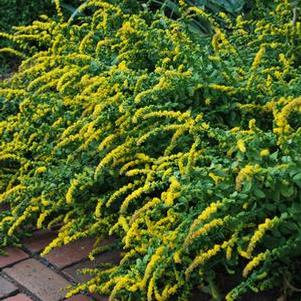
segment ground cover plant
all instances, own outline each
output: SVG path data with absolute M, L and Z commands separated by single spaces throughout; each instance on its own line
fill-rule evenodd
M 0 32 L 13 32 L 13 26 L 22 26 L 30 24 L 33 21 L 38 19 L 40 15 L 47 15 L 56 18 L 56 13 L 54 1 L 50 0 L 41 0 L 37 1 L 25 0 L 0 0 L 0 9 L 1 13 L 0 22 Z M 17 65 L 20 63 L 19 59 L 13 56 L 4 55 L 5 49 L 12 46 L 11 41 L 4 39 L 0 39 L 0 46 L 2 50 L 0 53 L 0 79 L 2 75 L 4 77 L 16 69 Z M 80 0 L 66 0 L 61 2 L 61 6 L 64 14 L 67 15 L 71 15 L 76 9 L 80 4 Z
M 29 230 L 59 227 L 58 237 L 44 250 L 44 255 L 53 248 L 87 236 L 98 237 L 91 258 L 104 249 L 99 245 L 104 237 L 114 234 L 117 239 L 113 247 L 123 250 L 120 265 L 92 270 L 93 278 L 73 289 L 70 294 L 83 290 L 109 295 L 111 300 L 188 300 L 193 289 L 197 288 L 210 294 L 213 300 L 242 300 L 248 291 L 259 292 L 274 288 L 281 300 L 299 300 L 301 237 L 300 231 L 301 199 L 300 115 L 301 109 L 300 22 L 295 4 L 287 1 L 274 1 L 265 6 L 258 1 L 250 14 L 234 17 L 221 11 L 217 16 L 183 1 L 179 2 L 180 18 L 172 18 L 161 10 L 152 10 L 139 1 L 105 1 L 89 0 L 84 3 L 74 16 L 65 20 L 57 0 L 58 19 L 46 18 L 16 29 L 14 35 L 0 34 L 16 44 L 10 52 L 23 60 L 18 72 L 0 85 L 0 203 L 10 207 L 0 213 L 0 247 L 17 243 Z M 190 26 L 200 16 L 210 24 L 212 34 L 196 30 Z

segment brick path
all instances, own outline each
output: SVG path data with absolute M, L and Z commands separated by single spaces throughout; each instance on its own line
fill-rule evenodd
M 107 301 L 107 298 L 99 295 L 78 295 L 65 300 L 66 287 L 89 279 L 89 275 L 82 275 L 78 273 L 78 269 L 87 268 L 92 268 L 103 262 L 112 263 L 116 263 L 120 260 L 118 252 L 110 252 L 99 255 L 92 263 L 87 257 L 93 246 L 93 239 L 87 239 L 81 240 L 54 250 L 44 257 L 40 257 L 39 253 L 55 236 L 55 232 L 40 231 L 35 233 L 32 237 L 23 241 L 23 245 L 21 249 L 11 247 L 6 249 L 8 256 L 0 256 L 0 301 L 59 301 L 63 300 L 76 301 Z

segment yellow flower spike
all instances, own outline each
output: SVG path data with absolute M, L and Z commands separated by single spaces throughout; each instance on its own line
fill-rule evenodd
M 109 301 L 116 301 L 116 294 L 123 288 L 127 286 L 127 284 L 133 284 L 135 281 L 127 277 L 118 277 L 118 281 L 115 282 L 117 282 L 112 291 L 109 297 Z
M 171 287 L 168 283 L 163 290 L 161 296 L 161 300 L 164 301 L 168 300 L 170 297 L 170 296 L 174 295 L 177 291 L 178 290 L 178 286 L 177 284 L 172 286 Z
M 29 211 L 25 211 L 14 223 L 9 229 L 7 233 L 8 236 L 12 236 L 19 226 L 30 216 L 30 212 Z
M 65 224 L 69 222 L 70 221 L 70 217 L 74 214 L 75 211 L 73 210 L 71 210 L 65 214 L 63 221 Z
M 173 135 L 169 145 L 165 150 L 164 153 L 165 156 L 170 154 L 177 144 L 176 143 L 179 138 L 183 136 L 188 129 L 188 128 L 185 123 L 184 125 L 177 130 L 175 132 Z
M 129 70 L 127 66 L 125 61 L 122 61 L 118 66 L 118 70 L 123 71 L 128 71 Z
M 207 233 L 214 228 L 223 226 L 225 222 L 230 218 L 226 216 L 224 219 L 219 218 L 215 219 L 201 227 L 200 229 L 194 232 L 189 234 L 185 240 L 184 245 L 186 246 L 190 245 L 193 241 L 195 239 L 206 233 Z
M 79 181 L 76 179 L 72 179 L 71 182 L 71 184 L 67 191 L 65 198 L 66 198 L 66 202 L 67 204 L 71 204 L 73 201 L 73 195 L 76 189 L 78 184 L 79 184 Z
M 233 251 L 233 248 L 238 239 L 238 235 L 237 234 L 239 233 L 234 233 L 226 246 L 226 258 L 227 260 L 231 260 Z
M 151 130 L 147 133 L 141 136 L 137 141 L 137 145 L 139 146 L 146 142 L 148 139 L 157 134 L 167 131 L 177 131 L 180 127 L 181 129 L 182 125 L 174 124 L 168 124 L 170 125 L 161 126 L 157 128 L 155 128 Z
M 51 212 L 50 210 L 46 210 L 45 212 L 41 213 L 37 221 L 37 229 L 41 229 L 46 218 Z
M 176 251 L 174 254 L 173 258 L 175 263 L 181 263 L 182 262 L 180 256 L 180 251 Z
M 150 277 L 156 265 L 159 260 L 162 260 L 162 256 L 165 249 L 165 248 L 166 247 L 162 246 L 158 248 L 157 248 L 156 252 L 152 256 L 148 264 L 144 273 L 144 276 L 140 284 L 141 288 L 145 288 L 147 283 L 147 281 Z
M 94 178 L 96 179 L 106 165 L 107 165 L 112 161 L 117 160 L 126 155 L 130 150 L 130 148 L 134 141 L 131 137 L 127 142 L 118 146 L 108 153 L 100 162 L 97 166 L 94 173 Z
M 208 207 L 204 209 L 201 213 L 194 221 L 190 227 L 189 232 L 190 233 L 194 231 L 196 227 L 197 227 L 202 223 L 208 220 L 213 214 L 217 212 L 217 210 L 223 206 L 223 203 L 220 201 L 216 201 L 218 202 L 212 202 Z
M 103 200 L 101 199 L 99 200 L 98 201 L 94 212 L 95 216 L 95 217 L 99 218 L 101 215 L 102 208 L 104 204 Z
M 0 195 L 0 203 L 4 201 L 5 201 L 6 198 L 12 194 L 13 194 L 19 191 L 27 189 L 26 188 L 26 187 L 22 185 L 18 185 L 8 190 L 1 194 Z
M 137 176 L 138 175 L 151 175 L 155 174 L 155 172 L 149 169 L 141 169 L 135 168 L 137 169 L 133 169 L 126 172 L 126 176 L 131 177 Z
M 97 285 L 93 284 L 89 286 L 88 289 L 91 294 L 92 292 L 92 294 L 97 292 Z
M 153 300 L 152 295 L 153 297 L 154 285 L 154 281 L 155 281 L 154 277 L 152 277 L 149 283 L 147 293 L 147 301 L 151 301 Z
M 150 184 L 147 183 L 143 186 L 137 189 L 127 196 L 123 202 L 120 207 L 120 213 L 124 213 L 126 212 L 129 205 L 132 201 L 140 197 L 144 194 L 148 193 L 154 190 L 154 189 L 160 184 L 155 182 Z
M 209 86 L 211 89 L 223 92 L 227 92 L 231 93 L 231 94 L 235 92 L 235 88 L 230 86 L 221 85 L 217 84 L 209 84 Z
M 130 223 L 131 224 L 140 216 L 145 212 L 151 209 L 156 206 L 162 202 L 161 199 L 157 198 L 154 198 L 149 201 L 142 207 L 135 211 L 131 218 Z
M 188 112 L 184 112 L 184 113 L 177 111 L 154 111 L 156 112 L 151 112 L 144 115 L 143 114 L 143 119 L 148 120 L 146 119 L 155 118 L 170 118 L 175 119 L 182 122 L 188 120 L 190 117 L 190 113 Z
M 175 199 L 177 199 L 180 195 L 180 190 L 181 186 L 176 177 L 171 177 L 170 180 L 170 186 L 167 191 L 167 192 L 161 194 L 161 197 L 164 201 L 167 206 L 172 206 Z
M 51 221 L 47 224 L 47 229 L 50 230 L 54 227 L 52 226 L 58 224 L 64 219 L 64 215 L 60 215 L 56 217 Z
M 217 174 L 215 174 L 211 172 L 207 175 L 211 178 L 212 178 L 215 183 L 216 184 L 220 183 L 224 178 L 216 175 Z
M 39 174 L 46 172 L 47 168 L 44 166 L 40 167 L 39 166 L 36 170 L 36 173 Z
M 141 221 L 137 220 L 133 223 L 132 223 L 129 229 L 126 234 L 126 235 L 123 239 L 125 246 L 125 248 L 129 248 L 132 241 L 135 239 L 139 238 L 141 235 L 139 233 L 139 226 L 140 222 Z
M 188 151 L 187 158 L 187 164 L 185 168 L 185 173 L 189 173 L 195 164 L 195 161 L 197 153 L 197 148 L 199 140 L 198 138 L 192 145 L 189 152 Z
M 275 117 L 275 121 L 278 128 L 274 128 L 274 133 L 282 135 L 288 133 L 292 130 L 288 122 L 288 118 L 291 112 L 292 112 L 296 109 L 299 109 L 301 106 L 301 97 L 299 97 L 292 100 L 287 104 L 284 107 L 280 112 L 276 113 L 274 113 Z
M 262 239 L 266 232 L 267 231 L 279 223 L 280 219 L 278 217 L 274 217 L 272 220 L 268 218 L 266 218 L 264 223 L 258 225 L 258 228 L 253 235 L 250 240 L 248 247 L 246 251 L 247 257 L 250 258 L 255 248 L 257 243 Z
M 7 160 L 18 161 L 19 161 L 20 163 L 21 159 L 20 157 L 13 154 L 9 154 L 3 153 L 5 154 L 0 154 L 0 163 L 2 160 L 2 162 Z
M 70 298 L 75 295 L 85 290 L 86 289 L 86 285 L 84 284 L 80 285 L 79 285 L 70 291 L 68 291 L 65 297 L 68 298 Z
M 0 223 L 0 228 L 1 228 L 7 223 L 9 223 L 13 221 L 14 219 L 14 217 L 12 216 L 7 216 L 3 218 L 2 219 Z
M 12 48 L 6 47 L 0 49 L 0 53 L 8 53 L 15 56 L 19 57 L 23 59 L 27 58 L 26 57 L 24 54 Z
M 250 180 L 252 177 L 254 175 L 260 171 L 260 166 L 257 164 L 253 165 L 247 165 L 239 171 L 239 172 L 236 178 L 236 190 L 240 191 L 242 187 L 243 182 L 247 179 L 248 180 Z
M 240 140 L 237 141 L 237 148 L 238 148 L 240 152 L 245 153 L 246 151 L 246 149 L 244 141 L 240 139 Z
M 269 156 L 270 152 L 269 149 L 264 149 L 260 151 L 260 155 L 261 157 L 265 157 Z
M 259 65 L 261 61 L 263 56 L 264 56 L 266 49 L 264 46 L 261 46 L 259 50 L 256 54 L 254 60 L 252 64 L 252 69 L 256 69 Z
M 127 170 L 129 170 L 131 168 L 135 167 L 140 164 L 144 163 L 145 162 L 138 159 L 136 160 L 130 161 L 126 163 L 121 167 L 119 171 L 120 175 L 126 174 Z M 119 162 L 123 163 L 122 161 Z M 131 159 L 133 158 L 128 158 Z M 126 161 L 128 161 L 127 159 Z
M 224 245 L 217 244 L 211 249 L 210 249 L 204 253 L 202 253 L 194 259 L 187 269 L 185 271 L 185 275 L 186 279 L 189 279 L 191 273 L 198 267 L 204 264 L 210 259 L 219 253 L 222 249 L 223 246 L 224 248 L 227 242 L 226 242 L 222 244 Z
M 57 238 L 56 238 L 47 246 L 45 248 L 41 254 L 41 256 L 44 256 L 48 254 L 54 248 L 62 246 L 64 243 L 64 238 L 68 236 L 68 233 L 73 224 L 73 220 L 72 220 L 66 224 L 62 227 L 61 228 Z
M 133 257 L 135 257 L 137 254 L 137 250 L 135 249 L 131 249 L 133 250 L 128 251 L 122 258 L 120 262 L 120 266 L 121 265 L 125 263 L 130 259 Z
M 267 259 L 270 254 L 270 251 L 268 250 L 264 252 L 259 254 L 250 261 L 245 267 L 243 271 L 243 277 L 246 278 L 254 269 L 255 268 L 262 262 Z
M 129 226 L 127 221 L 125 217 L 124 216 L 120 216 L 118 220 L 118 224 L 123 228 L 125 232 L 128 232 L 129 230 Z

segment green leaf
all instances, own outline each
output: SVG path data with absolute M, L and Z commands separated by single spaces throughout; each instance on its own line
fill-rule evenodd
M 283 196 L 288 198 L 292 196 L 294 194 L 295 190 L 293 186 L 289 186 L 285 185 L 282 184 L 280 187 L 281 196 L 282 194 Z
M 266 195 L 261 189 L 257 188 L 255 188 L 254 191 L 254 195 L 259 198 L 265 198 L 266 196 Z
M 299 187 L 301 188 L 301 172 L 299 173 L 297 173 L 292 179 L 295 184 Z

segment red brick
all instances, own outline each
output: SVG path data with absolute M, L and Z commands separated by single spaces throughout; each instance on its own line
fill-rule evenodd
M 29 257 L 28 256 L 28 255 L 20 249 L 11 247 L 9 247 L 5 249 L 5 251 L 7 254 L 7 256 L 0 255 L 0 268 L 3 268 L 16 263 Z
M 63 270 L 64 274 L 72 279 L 77 282 L 83 282 L 88 281 L 92 277 L 88 274 L 84 275 L 80 273 L 81 268 L 82 269 L 89 268 L 89 269 L 96 268 L 102 263 L 110 263 L 115 264 L 119 263 L 120 259 L 120 252 L 114 251 L 112 252 L 107 252 L 103 254 L 97 256 L 94 261 L 88 260 L 84 261 L 67 268 Z
M 17 294 L 19 295 L 13 296 L 3 300 L 4 301 L 32 301 L 32 299 L 27 296 L 23 294 Z
M 0 299 L 8 296 L 12 294 L 17 292 L 17 290 L 18 290 L 16 286 L 2 277 L 0 275 Z
M 34 259 L 28 259 L 13 266 L 13 267 L 4 269 L 4 272 L 23 286 L 39 298 L 44 301 L 56 301 L 60 300 L 65 297 L 66 291 L 66 287 L 71 284 L 61 276 L 49 268 L 45 266 L 38 261 Z
M 27 249 L 31 252 L 33 253 L 37 253 L 43 250 L 57 235 L 57 233 L 56 232 L 44 230 L 45 231 L 36 231 L 31 237 L 26 239 L 22 242 Z
M 64 300 L 68 301 L 66 300 L 71 301 L 92 301 L 92 299 L 86 296 L 82 295 L 76 295 L 72 297 Z
M 69 244 L 53 250 L 48 254 L 45 257 L 48 261 L 57 267 L 61 269 L 71 265 L 80 261 L 86 258 L 92 249 L 94 243 L 94 239 L 88 238 L 87 239 L 83 239 L 81 240 L 75 241 Z

